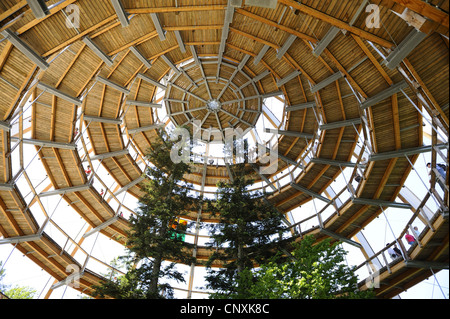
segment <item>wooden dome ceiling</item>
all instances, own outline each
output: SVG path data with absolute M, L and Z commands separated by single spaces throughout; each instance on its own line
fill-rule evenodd
M 311 199 L 311 194 L 292 187 L 293 182 L 317 195 L 323 193 L 345 166 L 354 166 L 356 160 L 376 154 L 422 146 L 422 119 L 418 106 L 435 115 L 442 128 L 448 129 L 448 28 L 448 0 L 424 5 L 419 1 L 375 1 L 380 15 L 380 26 L 368 25 L 367 1 L 309 1 L 300 3 L 290 0 L 252 2 L 220 0 L 214 1 L 46 1 L 48 12 L 38 19 L 25 1 L 3 1 L 1 55 L 1 115 L 8 129 L 28 100 L 32 100 L 30 122 L 22 141 L 43 146 L 39 154 L 54 188 L 59 189 L 87 184 L 83 170 L 88 161 L 98 160 L 120 186 L 138 198 L 141 193 L 139 184 L 143 170 L 135 160 L 142 158 L 161 125 L 188 126 L 199 122 L 203 131 L 236 127 L 251 133 L 255 143 L 260 143 L 255 125 L 259 119 L 274 120 L 264 105 L 265 98 L 274 96 L 282 102 L 281 118 L 272 123 L 277 131 L 277 160 L 275 173 L 254 176 L 266 188 L 278 191 L 270 197 L 284 213 Z M 218 181 L 230 179 L 229 167 L 216 161 L 213 166 L 195 162 L 187 180 L 200 187 L 215 186 Z M 378 182 L 397 176 L 391 184 L 401 185 L 410 167 L 400 159 L 387 177 L 382 174 L 386 167 L 380 167 Z M 399 189 L 379 188 L 376 182 L 366 188 L 368 198 L 383 197 L 390 201 Z M 86 131 L 90 140 L 85 152 L 62 156 L 63 148 L 72 149 L 80 140 L 77 131 Z M 5 165 L 2 181 L 11 182 L 12 174 Z M 361 141 L 367 153 L 358 157 Z M 290 183 L 279 183 L 290 174 Z M 160 110 L 165 110 L 165 117 L 159 115 Z
M 39 12 L 40 1 L 7 0 L 0 2 L 0 131 L 2 135 L 0 170 L 0 231 L 5 238 L 35 234 L 39 228 L 15 184 L 17 178 L 26 173 L 26 166 L 11 161 L 11 153 L 25 144 L 34 144 L 50 182 L 44 193 L 60 194 L 93 228 L 103 224 L 116 214 L 92 185 L 83 168 L 97 160 L 116 182 L 110 193 L 114 196 L 126 191 L 138 198 L 142 193 L 139 186 L 145 167 L 143 158 L 160 125 L 188 126 L 199 122 L 203 131 L 238 127 L 250 133 L 255 142 L 259 142 L 255 126 L 260 119 L 267 119 L 277 130 L 277 165 L 275 173 L 254 176 L 269 190 L 276 190 L 268 199 L 284 214 L 314 198 L 326 201 L 333 197 L 328 186 L 349 166 L 354 174 L 363 157 L 370 161 L 364 169 L 364 180 L 355 191 L 355 196 L 365 200 L 361 203 L 350 203 L 342 213 L 335 231 L 348 239 L 380 213 L 379 201 L 389 203 L 395 201 L 423 145 L 422 112 L 432 115 L 434 123 L 448 135 L 448 57 L 449 1 L 389 0 L 366 0 L 319 1 L 267 0 L 120 0 L 49 0 Z M 229 168 L 216 162 L 212 166 L 207 162 L 193 162 L 193 172 L 185 177 L 200 190 L 230 178 Z M 120 219 L 101 228 L 102 233 L 123 243 L 127 222 Z M 263 103 L 267 97 L 274 97 L 282 103 L 281 117 L 276 121 Z M 379 25 L 369 18 L 379 12 Z M 63 278 L 59 271 L 51 268 L 56 278 Z M 26 122 L 21 115 L 31 113 Z M 43 258 L 45 264 L 56 262 Z M 290 182 L 281 182 L 287 176 Z
M 26 141 L 35 144 L 70 148 L 76 140 L 75 130 L 85 128 L 90 140 L 88 156 L 99 160 L 121 187 L 132 185 L 128 190 L 138 197 L 140 193 L 137 183 L 143 171 L 129 155 L 131 149 L 143 156 L 160 124 L 180 126 L 200 122 L 203 130 L 236 127 L 253 132 L 257 119 L 272 117 L 263 107 L 265 97 L 276 96 L 283 103 L 282 118 L 278 122 L 278 157 L 276 174 L 257 176 L 258 180 L 274 185 L 286 174 L 286 168 L 303 168 L 290 179 L 320 195 L 341 170 L 337 164 L 350 163 L 358 141 L 366 145 L 368 155 L 422 146 L 421 116 L 416 105 L 436 116 L 443 129 L 448 129 L 448 37 L 448 1 L 433 1 L 426 5 L 419 1 L 374 1 L 380 15 L 380 26 L 367 25 L 369 11 L 366 1 L 309 1 L 300 3 L 291 0 L 269 1 L 122 1 L 122 7 L 113 6 L 119 1 L 46 1 L 47 12 L 38 19 L 25 1 L 2 1 L 2 31 L 0 68 L 2 77 L 0 97 L 2 118 L 7 129 L 29 99 L 33 101 Z M 85 184 L 82 163 L 87 155 L 76 155 L 74 165 L 63 166 L 65 158 L 54 159 L 54 150 L 44 147 L 39 154 L 55 189 Z M 225 165 L 199 165 L 187 179 L 196 185 L 213 186 L 219 181 L 230 177 Z M 286 211 L 310 197 L 287 185 L 278 185 L 279 194 L 272 198 Z M 3 183 L 12 182 L 7 164 L 3 171 Z M 167 117 L 158 118 L 158 109 L 166 109 Z M 386 189 L 386 197 L 391 198 L 395 191 Z M 405 166 L 396 174 L 403 177 Z M 398 61 L 396 54 L 407 57 Z M 319 143 L 311 154 L 314 141 Z

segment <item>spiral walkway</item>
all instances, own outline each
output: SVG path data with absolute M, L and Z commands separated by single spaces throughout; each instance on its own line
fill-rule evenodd
M 411 210 L 426 225 L 414 247 L 402 247 L 403 257 L 391 262 L 383 262 L 384 250 L 368 256 L 366 265 L 376 272 L 381 283 L 375 290 L 378 298 L 390 298 L 430 276 L 430 269 L 448 269 L 448 171 L 443 179 L 435 168 L 437 162 L 448 162 L 449 48 L 448 1 L 369 1 L 380 13 L 380 26 L 368 25 L 368 1 L 279 1 L 219 0 L 166 1 L 52 0 L 45 2 L 42 17 L 36 8 L 42 1 L 9 0 L 0 3 L 0 153 L 0 243 L 13 245 L 63 285 L 69 278 L 68 267 L 75 264 L 82 270 L 78 290 L 89 295 L 101 276 L 88 268 L 89 252 L 83 250 L 82 243 L 65 234 L 66 242 L 74 246 L 68 250 L 45 231 L 48 224 L 58 227 L 42 201 L 48 198 L 62 199 L 89 224 L 87 235 L 97 232 L 124 245 L 129 222 L 120 213 L 125 208 L 122 198 L 125 193 L 137 198 L 143 193 L 140 187 L 147 164 L 144 156 L 159 127 L 188 126 L 205 144 L 224 137 L 227 129 L 240 130 L 252 138 L 255 146 L 278 150 L 271 174 L 261 174 L 255 169 L 255 187 L 271 192 L 267 198 L 285 217 L 294 241 L 312 233 L 318 241 L 330 237 L 365 249 L 354 237 L 389 207 Z M 186 178 L 197 193 L 206 193 L 220 181 L 230 179 L 230 165 L 211 152 L 192 157 L 192 171 Z M 415 204 L 403 186 L 421 153 L 430 153 L 433 167 L 427 196 Z M 305 230 L 300 222 L 291 222 L 288 212 L 313 200 L 323 202 L 332 214 L 316 213 L 317 226 Z M 187 218 L 197 223 L 218 221 L 201 208 L 195 208 Z M 188 244 L 200 267 L 212 252 L 209 248 Z M 31 178 L 30 162 L 40 161 L 47 177 L 38 183 Z M 343 189 L 333 190 L 333 182 L 345 169 L 353 172 Z M 431 144 L 424 145 L 423 125 L 428 117 L 432 128 Z M 282 104 L 281 119 L 264 102 L 272 98 Z M 269 141 L 259 138 L 258 126 L 263 119 L 269 124 L 263 129 L 274 137 Z M 439 204 L 427 217 L 423 209 L 431 202 Z M 73 257 L 80 249 L 87 256 L 84 263 Z M 99 170 L 105 171 L 113 182 L 111 187 Z M 356 175 L 362 176 L 362 182 L 354 183 Z M 93 172 L 86 173 L 88 164 Z

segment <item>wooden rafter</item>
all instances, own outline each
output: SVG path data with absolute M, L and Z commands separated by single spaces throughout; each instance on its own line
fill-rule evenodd
M 449 14 L 438 8 L 429 3 L 419 0 L 391 0 L 391 1 L 399 4 L 423 16 L 444 26 L 448 29 L 449 27 Z
M 0 196 L 0 209 L 1 213 L 5 216 L 8 222 L 12 227 L 15 231 L 17 236 L 23 236 L 24 234 L 21 227 L 19 225 L 13 215 L 8 209 L 8 208 L 2 198 Z M 7 235 L 6 233 L 3 235 Z
M 332 16 L 326 14 L 315 9 L 299 3 L 295 1 L 291 0 L 279 0 L 279 2 L 291 7 L 313 17 L 328 23 L 333 26 L 346 30 L 354 34 L 378 44 L 382 46 L 390 49 L 393 45 L 390 41 L 388 41 L 368 32 L 358 28 L 351 26 L 347 23 Z
M 262 17 L 258 15 L 252 13 L 246 10 L 242 9 L 236 9 L 235 12 L 242 15 L 252 19 L 284 31 L 288 33 L 296 36 L 301 39 L 314 43 L 318 42 L 316 38 L 303 33 L 302 33 L 278 23 Z
M 421 78 L 407 58 L 406 57 L 403 61 L 403 62 L 414 77 L 416 81 L 420 84 L 421 89 L 423 90 L 427 98 L 430 100 L 431 104 L 436 110 L 439 114 L 446 125 L 448 128 L 449 124 L 448 115 L 443 111 L 441 107 L 434 98 L 430 91 L 427 87 L 425 83 Z
M 20 1 L 19 1 L 15 4 L 9 8 L 5 11 L 0 14 L 0 22 L 2 21 L 17 11 L 21 9 L 27 5 L 27 1 L 26 0 L 22 0 Z
M 0 59 L 0 71 L 1 71 L 7 60 L 7 59 L 11 52 L 13 48 L 14 47 L 12 43 L 8 41 L 5 45 L 2 51 L 1 50 Z
M 211 11 L 223 11 L 228 7 L 225 5 L 203 5 L 201 6 L 174 6 L 170 7 L 138 8 L 125 8 L 126 11 L 131 14 L 138 14 L 159 13 L 182 12 L 189 12 L 206 11 L 204 12 Z
M 368 48 L 364 43 L 361 38 L 352 34 L 352 37 L 359 46 L 370 60 L 379 72 L 389 85 L 393 85 L 393 82 L 389 76 Z

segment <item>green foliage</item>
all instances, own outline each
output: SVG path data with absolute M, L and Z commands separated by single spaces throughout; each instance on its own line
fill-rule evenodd
M 15 286 L 15 287 L 8 289 L 5 293 L 6 296 L 11 299 L 34 299 L 37 293 L 38 292 L 34 289 L 30 287 L 24 286 Z
M 279 256 L 257 269 L 251 270 L 247 267 L 236 279 L 235 286 L 246 287 L 238 294 L 231 295 L 232 298 L 243 299 L 360 299 L 373 298 L 373 291 L 357 291 L 357 278 L 354 273 L 354 268 L 350 268 L 344 262 L 345 252 L 337 243 L 331 244 L 328 239 L 314 245 L 314 237 L 310 236 L 304 238 L 292 253 L 292 258 L 279 264 Z
M 3 263 L 4 262 L 0 261 L 0 270 L 1 268 L 0 275 L 0 291 L 4 291 L 6 286 L 2 283 L 3 279 L 5 275 L 5 269 L 2 268 Z
M 183 162 L 175 163 L 170 159 L 170 152 L 174 143 L 161 131 L 159 140 L 152 143 L 152 148 L 148 151 L 147 158 L 154 166 L 148 168 L 146 173 L 148 177 L 145 182 L 145 195 L 140 199 L 136 213 L 136 217 L 132 216 L 130 220 L 130 229 L 127 245 L 127 255 L 120 258 L 120 262 L 127 269 L 125 275 L 119 277 L 111 276 L 113 278 L 96 288 L 96 292 L 100 297 L 129 298 L 137 299 L 146 298 L 150 299 L 161 298 L 163 294 L 170 297 L 173 293 L 169 285 L 159 283 L 162 278 L 184 282 L 183 275 L 176 270 L 174 261 L 188 263 L 192 262 L 192 256 L 183 248 L 186 244 L 179 240 L 174 240 L 171 226 L 177 218 L 187 213 L 194 204 L 194 200 L 188 193 L 188 186 L 183 180 L 184 174 L 189 172 L 189 165 Z M 173 262 L 163 262 L 167 260 Z
M 3 280 L 6 274 L 4 269 L 2 269 L 2 262 L 0 260 L 0 270 L 1 268 L 0 275 L 0 292 L 1 292 L 9 298 L 12 299 L 32 299 L 36 296 L 37 292 L 35 289 L 27 286 L 16 286 L 12 287 L 8 285 L 3 284 Z
M 123 275 L 111 277 L 100 286 L 96 287 L 95 295 L 101 298 L 130 299 L 162 299 L 164 296 L 168 298 L 173 297 L 173 292 L 171 287 L 166 284 L 158 284 L 155 292 L 152 288 L 154 277 L 154 264 L 148 260 L 146 260 L 136 267 L 131 263 L 127 265 L 127 272 Z M 170 263 L 164 269 L 160 269 L 158 273 L 160 277 L 157 279 L 166 278 L 175 278 L 180 275 L 173 270 L 174 263 Z M 182 276 L 178 280 L 183 281 Z

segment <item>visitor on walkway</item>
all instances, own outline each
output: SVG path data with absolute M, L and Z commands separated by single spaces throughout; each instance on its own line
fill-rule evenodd
M 436 168 L 441 175 L 445 180 L 446 177 L 446 172 L 447 168 L 445 164 L 442 164 L 440 163 L 436 165 Z
M 415 241 L 414 235 L 413 237 L 410 233 L 409 235 L 409 231 L 407 231 L 405 235 L 405 239 L 407 240 L 408 244 L 412 245 L 416 242 Z
M 403 256 L 402 255 L 400 249 L 397 248 L 395 244 L 393 248 L 393 249 L 396 253 L 398 256 L 399 257 Z
M 446 172 L 447 168 L 445 164 L 438 163 L 437 165 L 436 163 L 436 168 L 437 170 L 444 179 L 446 178 Z M 429 175 L 431 175 L 431 163 L 427 163 L 426 167 L 430 169 Z
M 417 226 L 414 226 L 413 229 L 414 234 L 416 238 L 418 238 L 420 233 Z
M 388 250 L 388 252 L 390 256 L 393 259 L 397 259 L 395 258 L 401 257 L 401 254 L 397 247 L 394 244 L 394 249 L 393 247 L 389 247 Z M 389 244 L 389 243 L 385 245 L 387 246 L 391 245 Z

